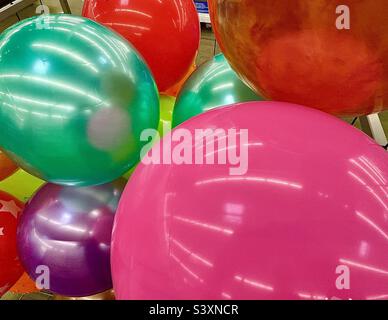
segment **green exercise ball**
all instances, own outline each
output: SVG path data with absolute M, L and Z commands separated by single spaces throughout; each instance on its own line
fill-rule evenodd
M 212 109 L 240 102 L 257 101 L 263 100 L 263 98 L 257 95 L 239 79 L 237 75 L 230 66 L 226 60 L 223 54 L 219 54 L 209 61 L 200 66 L 190 77 L 186 82 L 178 95 L 173 114 L 173 128 L 185 121 L 199 114 L 203 113 Z
M 80 186 L 95 185 L 115 180 L 126 172 L 139 161 L 140 151 L 145 142 L 140 142 L 140 134 L 145 129 L 157 129 L 159 120 L 159 99 L 156 86 L 148 67 L 138 53 L 128 42 L 108 28 L 85 18 L 68 15 L 44 15 L 24 20 L 3 32 L 0 37 L 0 146 L 21 168 L 42 179 L 56 184 Z

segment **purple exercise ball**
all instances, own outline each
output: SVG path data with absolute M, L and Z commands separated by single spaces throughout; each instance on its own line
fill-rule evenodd
M 49 184 L 44 185 L 33 197 L 26 206 L 18 227 L 18 247 L 20 258 L 25 269 L 31 278 L 49 286 L 48 290 L 60 295 L 77 297 L 94 295 L 112 288 L 110 264 L 110 248 L 112 228 L 116 209 L 126 181 L 121 179 L 104 185 L 89 187 L 72 187 Z M 44 270 L 48 271 L 48 281 L 42 278 Z

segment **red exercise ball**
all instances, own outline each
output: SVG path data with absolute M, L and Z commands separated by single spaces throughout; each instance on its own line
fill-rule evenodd
M 232 66 L 251 87 L 268 99 L 295 103 L 316 108 L 334 115 L 343 116 L 354 116 L 378 112 L 388 108 L 388 0 L 322 0 L 318 1 L 304 0 L 210 0 L 209 2 L 214 29 L 222 50 Z
M 23 204 L 18 200 L 12 196 L 4 192 L 0 191 L 0 297 L 12 287 L 23 274 L 23 269 L 18 259 L 16 240 L 16 234 L 18 218 L 20 213 L 23 208 Z
M 195 59 L 198 51 L 200 38 L 200 27 L 198 15 L 192 0 L 133 0 L 129 1 L 111 0 L 85 0 L 82 15 L 110 27 L 127 39 L 142 55 L 151 69 L 161 93 L 174 86 L 187 74 Z

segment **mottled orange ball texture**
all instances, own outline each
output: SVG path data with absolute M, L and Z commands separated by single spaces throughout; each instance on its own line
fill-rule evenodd
M 210 9 L 215 32 L 223 52 L 233 67 L 248 85 L 267 98 L 274 100 L 290 102 L 308 106 L 339 116 L 357 116 L 382 111 L 388 108 L 388 1 L 384 0 L 264 0 L 210 0 Z

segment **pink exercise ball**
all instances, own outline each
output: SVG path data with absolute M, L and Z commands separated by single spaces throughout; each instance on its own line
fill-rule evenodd
M 342 121 L 320 111 L 296 105 L 276 102 L 249 102 L 207 112 L 182 124 L 152 149 L 146 157 L 168 145 L 167 140 L 173 138 L 171 149 L 177 158 L 180 137 L 192 135 L 192 146 L 186 148 L 186 163 L 181 163 L 174 157 L 171 164 L 143 163 L 139 165 L 124 191 L 116 217 L 112 243 L 112 268 L 114 288 L 117 299 L 388 299 L 388 157 L 386 151 L 363 133 Z M 215 138 L 217 149 L 203 151 L 203 164 L 189 164 L 189 155 L 201 154 L 201 144 L 196 129 L 224 129 L 227 135 L 220 134 Z M 212 154 L 221 158 L 226 149 L 227 161 L 207 161 Z

